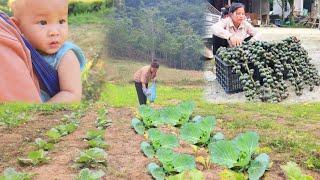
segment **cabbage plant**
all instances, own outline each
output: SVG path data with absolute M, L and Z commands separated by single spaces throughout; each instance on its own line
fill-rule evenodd
M 173 152 L 173 150 L 165 148 L 161 148 L 157 150 L 156 155 L 159 160 L 162 164 L 165 171 L 170 174 L 171 173 L 178 173 L 195 168 L 196 164 L 195 163 L 195 159 L 192 155 L 186 154 L 181 154 Z
M 216 120 L 214 117 L 210 116 L 203 118 L 198 121 L 194 122 L 189 122 L 183 125 L 180 130 L 180 138 L 185 141 L 191 144 L 204 144 L 208 143 L 210 139 L 210 135 L 214 128 L 216 124 Z
M 163 148 L 173 148 L 179 146 L 179 141 L 177 137 L 175 135 L 169 134 L 164 133 L 159 130 L 159 129 L 152 128 L 148 130 L 148 138 L 151 142 L 151 143 L 154 148 L 154 149 L 158 149 L 162 147 Z
M 247 133 L 240 134 L 232 140 L 221 140 L 214 143 L 209 144 L 209 151 L 211 156 L 211 160 L 215 163 L 226 167 L 234 170 L 243 171 L 247 170 L 250 180 L 257 180 L 263 176 L 264 172 L 268 169 L 270 160 L 268 155 L 263 153 L 259 155 L 254 159 L 252 159 L 255 151 L 258 147 L 259 135 L 255 132 L 245 132 Z
M 31 180 L 34 175 L 35 177 L 35 174 L 27 173 L 18 172 L 13 168 L 6 168 L 3 173 L 4 174 L 0 176 L 0 180 Z

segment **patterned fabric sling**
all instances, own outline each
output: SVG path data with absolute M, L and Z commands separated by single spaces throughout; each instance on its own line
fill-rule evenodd
M 25 37 L 24 37 L 20 34 L 26 46 L 30 51 L 32 62 L 33 68 L 39 81 L 41 85 L 44 89 L 51 97 L 57 94 L 60 90 L 58 74 L 57 70 L 56 70 L 44 60 L 42 56 L 34 49 Z M 1 18 L 9 24 L 14 27 L 15 27 L 8 19 L 6 15 L 2 13 L 0 13 L 0 18 Z

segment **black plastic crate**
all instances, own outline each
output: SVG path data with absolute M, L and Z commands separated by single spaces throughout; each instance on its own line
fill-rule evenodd
M 227 93 L 235 93 L 243 91 L 243 87 L 241 84 L 240 80 L 240 76 L 235 73 L 232 69 L 232 65 L 230 65 L 223 61 L 217 56 L 215 56 L 216 72 L 216 76 L 219 83 L 225 91 Z M 260 81 L 261 84 L 263 84 L 263 79 L 260 75 L 259 70 L 253 63 L 248 63 L 248 65 L 250 69 L 254 69 L 253 79 L 256 81 Z M 287 75 L 289 70 L 285 69 L 283 73 L 284 77 L 284 81 L 288 79 Z
M 232 69 L 232 65 L 228 65 L 227 63 L 223 61 L 217 56 L 215 56 L 216 72 L 216 76 L 219 83 L 225 91 L 227 93 L 235 93 L 243 91 L 243 87 L 239 79 L 239 75 L 236 74 Z

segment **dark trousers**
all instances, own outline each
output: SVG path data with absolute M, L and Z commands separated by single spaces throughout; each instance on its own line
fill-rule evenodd
M 213 36 L 212 40 L 213 42 L 213 54 L 216 55 L 216 51 L 221 47 L 229 47 L 229 44 L 227 40 L 214 35 Z M 253 37 L 251 36 L 250 36 L 246 38 L 245 37 L 244 41 L 248 41 Z
M 146 104 L 147 100 L 147 98 L 143 92 L 142 85 L 142 83 L 135 82 L 135 85 L 138 97 L 139 103 L 140 105 L 145 104 Z M 146 88 L 148 88 L 148 84 L 146 84 Z

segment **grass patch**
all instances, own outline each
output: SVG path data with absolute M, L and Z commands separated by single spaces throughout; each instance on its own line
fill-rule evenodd
M 5 104 L 1 104 L 0 107 L 0 126 L 14 127 L 20 125 L 20 124 L 25 122 L 32 117 L 33 114 L 38 113 L 47 114 L 51 114 L 57 111 L 68 110 L 73 111 L 80 110 L 84 110 L 89 106 L 85 103 L 77 104 L 63 105 L 65 104 L 35 104 L 13 103 L 7 103 Z
M 100 101 L 106 102 L 109 105 L 115 107 L 138 107 L 138 100 L 134 84 L 124 85 L 115 84 L 107 83 L 101 95 Z M 165 105 L 175 104 L 181 101 L 185 100 L 189 100 L 200 101 L 202 97 L 202 89 L 198 88 L 178 88 L 174 87 L 162 86 L 160 83 L 157 87 L 157 98 L 155 102 L 156 105 L 167 106 Z
M 307 161 L 305 162 L 307 167 L 313 169 L 320 169 L 320 154 L 316 155 L 319 157 L 313 156 L 309 157 Z
M 69 15 L 68 20 L 69 24 L 72 25 L 92 24 L 107 24 L 111 23 L 107 18 L 107 14 L 111 13 L 112 11 L 113 10 L 109 8 L 105 8 L 101 10 L 96 12 L 86 13 L 79 14 L 75 15 Z
M 204 72 L 196 71 L 181 70 L 170 68 L 164 65 L 161 65 L 158 71 L 157 76 L 157 81 L 162 84 L 168 86 L 172 86 L 179 87 L 183 86 L 196 87 L 200 88 L 204 86 L 203 73 Z M 108 58 L 107 63 L 106 72 L 106 76 L 107 80 L 119 84 L 124 84 L 128 83 L 132 81 L 133 75 L 138 69 L 149 64 L 149 62 L 137 62 L 133 60 L 120 60 L 112 59 Z

